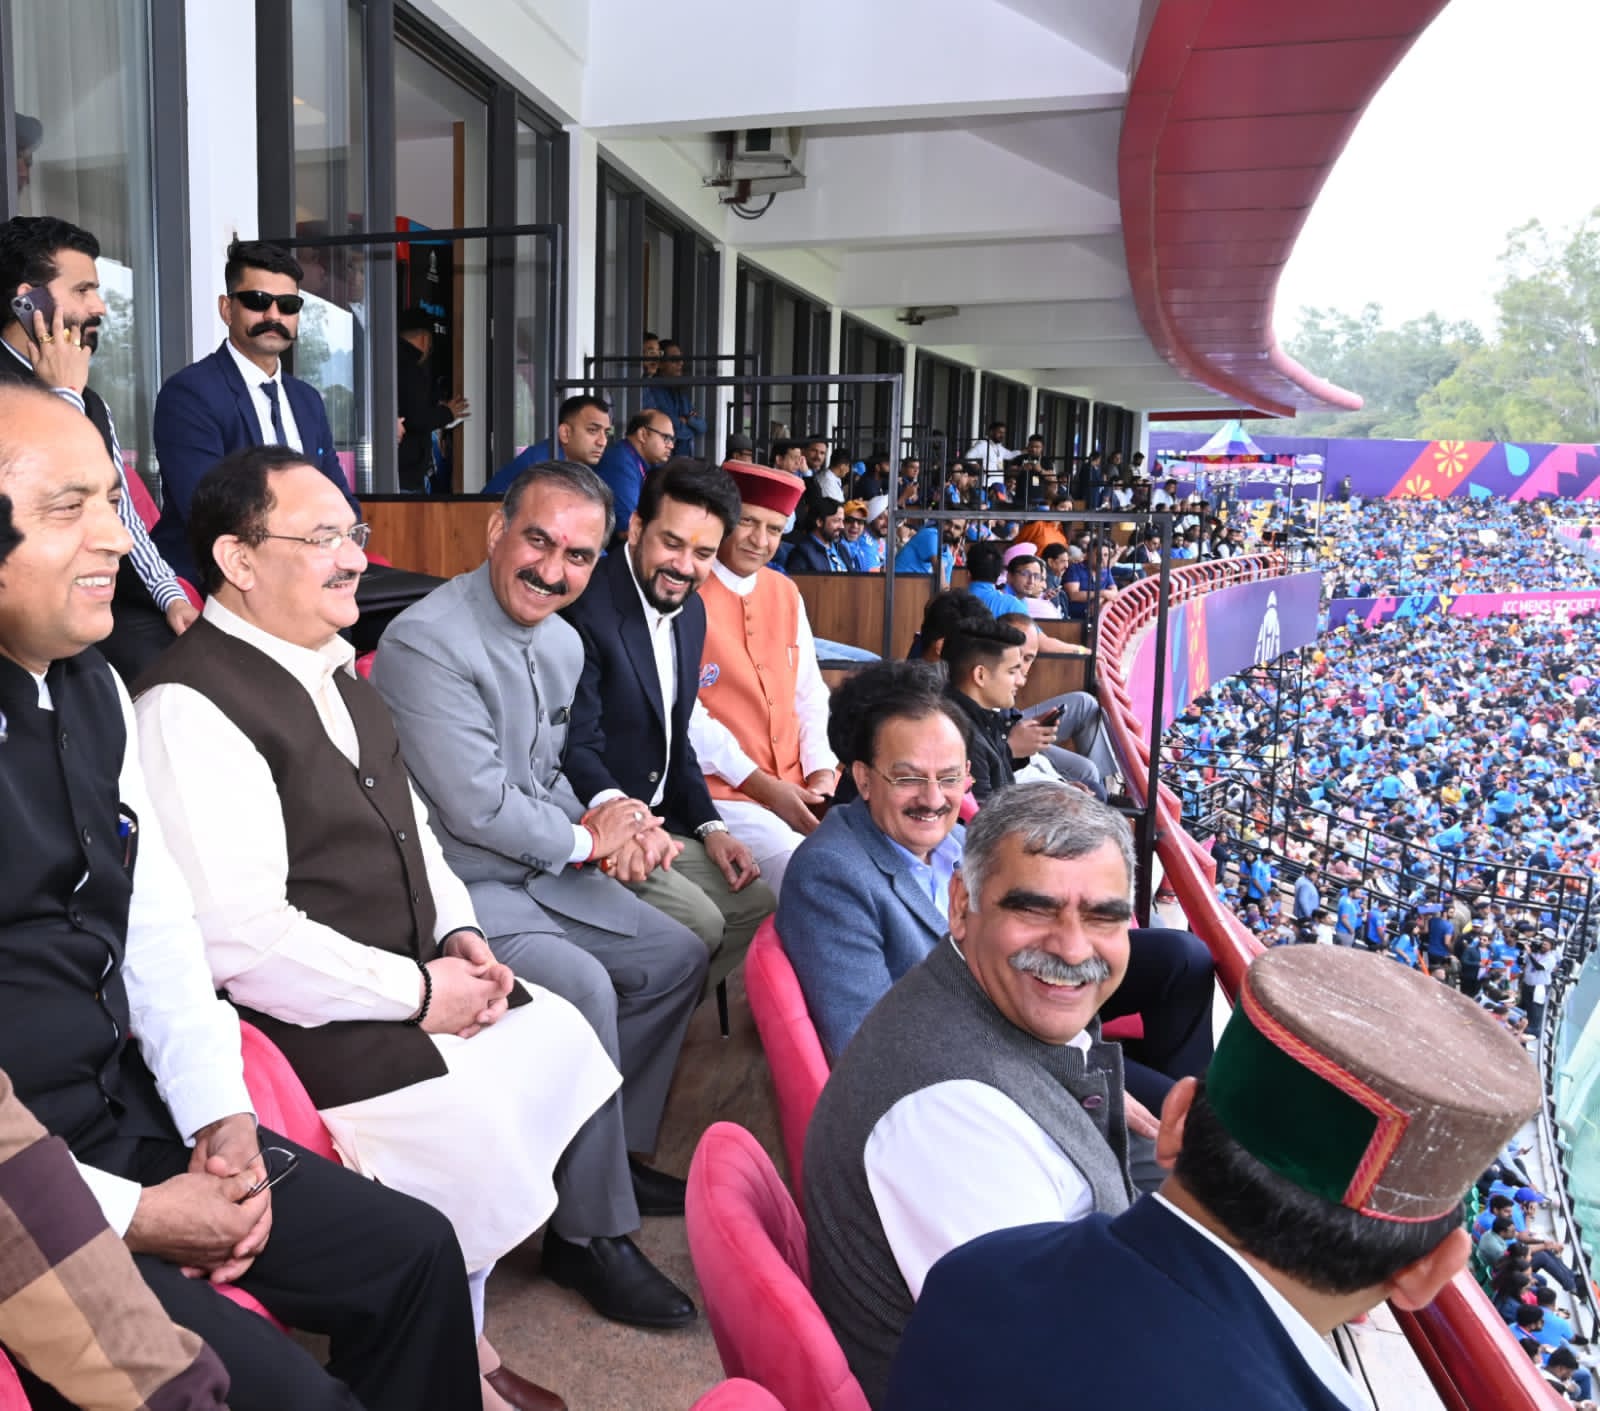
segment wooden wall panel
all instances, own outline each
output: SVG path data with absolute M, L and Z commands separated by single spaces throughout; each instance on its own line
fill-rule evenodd
M 485 560 L 487 527 L 490 515 L 499 512 L 498 501 L 477 497 L 450 498 L 397 496 L 368 498 L 362 501 L 363 516 L 374 527 L 369 549 L 397 567 L 448 578 L 475 568 Z

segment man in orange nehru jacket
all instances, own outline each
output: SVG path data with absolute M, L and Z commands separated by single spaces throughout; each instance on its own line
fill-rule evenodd
M 811 810 L 832 794 L 837 781 L 837 759 L 826 742 L 829 693 L 819 672 L 813 636 L 794 581 L 767 567 L 805 487 L 795 475 L 732 460 L 723 467 L 736 481 L 742 500 L 741 521 L 723 540 L 711 572 L 700 591 L 708 621 L 696 704 L 689 733 L 716 807 L 734 836 L 750 847 L 772 892 L 779 893 L 789 856 L 819 821 Z

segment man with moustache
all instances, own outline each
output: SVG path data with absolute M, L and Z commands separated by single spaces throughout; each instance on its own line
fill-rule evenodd
M 566 997 L 583 1012 L 623 1076 L 623 1088 L 579 1134 L 556 1177 L 560 1202 L 542 1247 L 545 1272 L 581 1292 L 601 1313 L 624 1322 L 660 1327 L 693 1320 L 693 1304 L 651 1265 L 630 1239 L 642 1215 L 683 1214 L 684 1184 L 627 1156 L 653 1150 L 674 1067 L 707 970 L 706 947 L 687 928 L 638 899 L 602 868 L 661 819 L 641 800 L 621 797 L 584 811 L 561 766 L 584 651 L 577 634 L 557 613 L 583 594 L 611 535 L 611 504 L 604 486 L 588 468 L 569 459 L 529 468 L 488 517 L 486 564 L 454 579 L 399 616 L 386 633 L 371 679 L 391 710 L 412 777 L 432 816 L 448 863 L 465 884 L 495 956 L 521 977 Z
M 851 571 L 839 547 L 843 532 L 843 506 L 842 501 L 818 494 L 808 496 L 801 502 L 797 512 L 799 536 L 785 562 L 785 571 L 789 573 L 843 573 Z
M 87 419 L 40 388 L 4 385 L 0 390 L 0 493 L 10 497 L 18 540 L 0 571 L 0 837 L 28 841 L 0 851 L 0 1065 L 38 1122 L 69 1146 L 108 1223 L 125 1241 L 145 1282 L 174 1320 L 206 1340 L 229 1372 L 234 1410 L 473 1407 L 480 1387 L 462 1253 L 447 1221 L 426 1204 L 360 1178 L 257 1126 L 242 1073 L 237 1015 L 216 997 L 191 899 L 152 803 L 128 691 L 92 647 L 109 631 L 116 563 L 130 543 L 114 509 L 121 485 Z M 298 1329 L 330 1335 L 328 1369 L 268 1323 L 207 1286 L 235 1282 Z M 282 1148 L 270 1173 L 264 1148 Z
M 228 336 L 217 350 L 169 378 L 159 393 L 154 410 L 153 433 L 163 489 L 163 509 L 152 537 L 178 573 L 197 584 L 204 568 L 195 562 L 187 539 L 190 504 L 200 480 L 222 457 L 251 446 L 284 446 L 299 453 L 337 488 L 357 520 L 361 512 L 342 466 L 322 399 L 315 386 L 286 374 L 280 362 L 298 338 L 303 270 L 290 252 L 269 243 L 234 241 L 228 246 L 224 293 L 218 297 L 218 312 Z M 356 598 L 366 617 L 351 636 L 360 650 L 371 649 L 392 611 L 435 586 L 438 580 L 372 563 L 361 577 Z
M 689 735 L 712 796 L 734 836 L 749 846 L 771 891 L 779 896 L 789 856 L 817 826 L 816 810 L 831 796 L 837 781 L 837 760 L 827 741 L 828 698 L 803 600 L 792 581 L 767 566 L 780 543 L 786 519 L 800 499 L 804 484 L 795 476 L 753 465 L 726 463 L 741 497 L 740 521 L 723 540 L 700 594 L 708 623 Z
M 697 591 L 708 576 L 723 539 L 740 521 L 740 494 L 726 471 L 684 459 L 669 462 L 646 480 L 623 547 L 612 551 L 596 569 L 583 596 L 562 612 L 583 640 L 585 662 L 573 704 L 565 767 L 577 800 L 591 809 L 619 796 L 641 800 L 664 820 L 602 861 L 636 895 L 697 933 L 711 955 L 706 987 L 718 987 L 740 963 L 757 926 L 776 906 L 750 848 L 731 833 L 712 800 L 689 734 L 706 634 L 706 612 Z
M 0 382 L 33 382 L 52 391 L 91 420 L 124 484 L 117 513 L 133 544 L 118 570 L 112 634 L 100 644 L 100 652 L 129 681 L 194 621 L 196 614 L 173 570 L 150 538 L 131 493 L 115 426 L 105 402 L 87 384 L 106 306 L 101 296 L 96 263 L 100 246 L 93 234 L 67 222 L 45 217 L 17 217 L 0 227 Z M 26 324 L 14 314 L 11 299 L 39 291 L 53 306 L 50 318 L 37 311 Z
M 1131 1108 L 1124 1096 L 1120 1048 L 1098 1040 L 1097 1015 L 1128 969 L 1132 838 L 1121 816 L 1071 786 L 1038 782 L 1003 791 L 969 826 L 961 868 L 948 878 L 948 934 L 873 1008 L 836 1064 L 809 1124 L 803 1188 L 812 1290 L 871 1406 L 883 1405 L 891 1361 L 930 1267 L 947 1252 L 996 1229 L 1126 1210 L 1134 1189 L 1129 1170 Z M 893 727 L 882 732 L 874 765 L 854 764 L 862 794 L 881 785 L 901 807 L 933 812 L 959 801 L 957 732 L 917 742 Z

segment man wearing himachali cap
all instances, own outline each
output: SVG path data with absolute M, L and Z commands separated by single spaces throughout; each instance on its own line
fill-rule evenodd
M 697 703 L 690 724 L 690 736 L 716 807 L 734 836 L 749 846 L 772 892 L 779 893 L 789 856 L 819 821 L 811 810 L 835 791 L 838 760 L 827 744 L 828 691 L 819 671 L 814 641 L 799 591 L 791 580 L 767 566 L 781 540 L 785 522 L 801 498 L 805 483 L 797 475 L 731 460 L 722 467 L 737 483 L 742 502 L 741 519 L 725 538 L 700 593 L 707 617 Z
M 1423 1308 L 1466 1263 L 1471 1242 L 1462 1222 L 1461 1195 L 1539 1104 L 1539 1083 L 1528 1056 L 1475 1005 L 1426 976 L 1361 952 L 1311 945 L 1270 951 L 1255 961 L 1205 1079 L 1179 1082 L 1164 1105 L 1157 1154 L 1172 1172 L 1160 1189 L 1118 1216 L 1011 1229 L 984 1237 L 952 1252 L 932 1269 L 900 1346 L 889 1386 L 888 1411 L 1004 1406 L 1010 1411 L 1126 1403 L 1132 1354 L 1154 1346 L 1182 1378 L 1181 1404 L 1192 1411 L 1346 1411 L 1367 1406 L 1323 1336 L 1386 1298 L 1405 1309 Z M 1061 1357 L 1062 1338 L 1086 1325 L 1095 1328 L 1096 1357 Z

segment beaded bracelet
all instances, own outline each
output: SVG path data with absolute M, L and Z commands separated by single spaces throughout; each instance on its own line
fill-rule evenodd
M 417 964 L 423 978 L 423 996 L 421 1004 L 416 1013 L 402 1022 L 406 1025 L 415 1027 L 419 1026 L 425 1021 L 431 1005 L 432 993 L 431 973 L 426 964 L 418 960 Z

